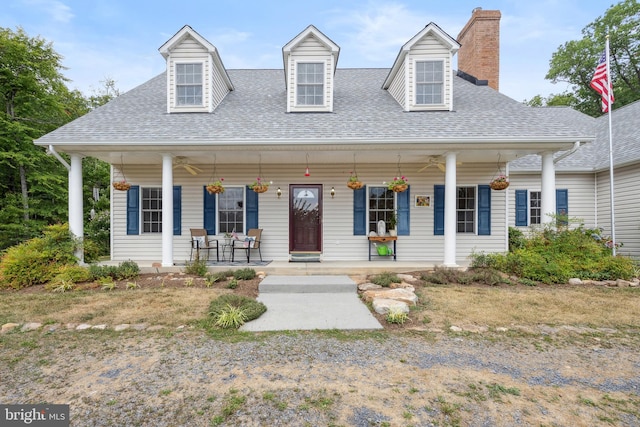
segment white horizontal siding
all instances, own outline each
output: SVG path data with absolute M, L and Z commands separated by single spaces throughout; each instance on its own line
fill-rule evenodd
M 406 78 L 405 74 L 406 70 L 405 63 L 403 63 L 400 67 L 389 87 L 388 91 L 395 100 L 405 109 L 406 94 L 405 93 Z
M 596 227 L 595 192 L 595 182 L 594 175 L 590 173 L 578 174 L 568 174 L 556 173 L 556 189 L 568 189 L 568 216 L 576 221 L 571 224 L 575 226 L 582 224 L 586 227 L 591 228 Z M 507 190 L 509 193 L 509 226 L 515 227 L 515 190 L 541 191 L 541 174 L 513 174 L 509 176 L 510 184 Z
M 322 260 L 366 260 L 368 256 L 368 241 L 366 236 L 353 236 L 353 191 L 346 186 L 352 165 L 311 165 L 311 177 L 304 177 L 302 168 L 284 165 L 262 166 L 263 176 L 273 181 L 269 191 L 259 195 L 259 227 L 263 229 L 262 255 L 267 260 L 289 260 L 289 184 L 323 184 L 323 245 Z M 427 264 L 442 262 L 444 237 L 433 235 L 433 192 L 435 184 L 444 184 L 444 175 L 435 167 L 413 174 L 407 172 L 420 170 L 423 164 L 409 164 L 402 166 L 411 183 L 410 236 L 398 236 L 397 255 L 399 261 L 423 261 Z M 190 238 L 189 228 L 203 228 L 203 186 L 207 184 L 211 165 L 195 165 L 205 171 L 195 177 L 180 168 L 174 169 L 174 185 L 182 186 L 182 236 L 174 236 L 174 261 L 179 262 L 189 258 Z M 112 203 L 113 239 L 112 256 L 115 261 L 129 259 L 151 261 L 161 259 L 161 234 L 126 235 L 126 192 L 113 191 Z M 457 262 L 463 266 L 473 251 L 505 251 L 505 192 L 492 192 L 491 235 L 457 234 L 458 253 Z M 226 186 L 244 186 L 256 178 L 255 166 L 237 165 L 217 165 L 217 176 L 224 177 Z M 127 166 L 127 180 L 135 185 L 160 187 L 161 183 L 161 167 Z M 363 165 L 358 167 L 358 176 L 368 185 L 381 185 L 397 173 L 394 165 Z M 485 167 L 458 167 L 458 186 L 487 184 L 493 172 L 493 164 Z M 415 195 L 429 195 L 432 199 L 432 207 L 415 207 L 413 203 Z M 279 200 L 276 195 L 276 187 L 282 188 L 283 195 Z M 335 187 L 336 194 L 332 199 L 330 195 L 331 187 Z
M 640 260 L 640 218 L 639 212 L 640 188 L 638 184 L 640 180 L 640 171 L 637 165 L 614 169 L 614 185 L 615 227 L 616 241 L 624 245 L 618 249 L 618 253 Z M 598 227 L 603 228 L 605 235 L 611 235 L 610 180 L 608 171 L 597 174 L 597 191 Z

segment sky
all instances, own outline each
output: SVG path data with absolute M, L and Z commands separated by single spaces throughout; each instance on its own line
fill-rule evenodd
M 227 69 L 283 69 L 282 47 L 309 25 L 315 26 L 340 47 L 339 68 L 391 68 L 402 45 L 432 21 L 455 39 L 475 8 L 501 11 L 500 36 L 500 92 L 518 101 L 565 91 L 569 87 L 564 83 L 553 84 L 545 78 L 552 55 L 565 42 L 582 39 L 581 30 L 603 14 L 615 0 L 460 0 L 452 1 L 430 0 L 326 0 L 314 1 L 266 0 L 262 1 L 240 0 L 175 1 L 155 0 L 2 0 L 0 11 L 0 27 L 15 29 L 21 26 L 30 37 L 39 36 L 52 43 L 54 49 L 62 56 L 69 88 L 79 90 L 86 96 L 98 93 L 106 79 L 113 79 L 121 93 L 130 90 L 164 71 L 166 63 L 157 49 L 185 25 L 189 25 L 217 48 Z

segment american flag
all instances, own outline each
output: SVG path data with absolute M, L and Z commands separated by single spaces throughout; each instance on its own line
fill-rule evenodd
M 590 86 L 601 95 L 602 112 L 609 112 L 609 92 L 610 94 L 610 102 L 613 103 L 614 101 L 613 89 L 607 73 L 607 64 L 606 49 L 601 56 L 591 81 Z

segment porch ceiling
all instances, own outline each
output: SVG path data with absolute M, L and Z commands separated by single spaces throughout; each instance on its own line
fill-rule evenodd
M 112 164 L 141 164 L 162 165 L 162 154 L 169 153 L 175 158 L 185 158 L 190 164 L 211 164 L 215 161 L 219 164 L 256 164 L 307 163 L 307 156 L 310 164 L 352 164 L 355 158 L 358 164 L 371 163 L 397 163 L 399 155 L 402 162 L 413 163 L 427 162 L 436 157 L 444 156 L 447 152 L 456 152 L 458 161 L 467 163 L 483 163 L 500 161 L 505 162 L 529 155 L 548 151 L 555 152 L 571 149 L 575 141 L 522 141 L 497 143 L 493 142 L 446 142 L 434 144 L 419 144 L 409 143 L 391 144 L 369 143 L 353 144 L 302 144 L 298 143 L 262 145 L 251 144 L 243 145 L 234 144 L 221 146 L 201 145 L 127 145 L 123 144 L 105 145 L 56 144 L 54 148 L 61 152 L 73 152 L 97 158 Z

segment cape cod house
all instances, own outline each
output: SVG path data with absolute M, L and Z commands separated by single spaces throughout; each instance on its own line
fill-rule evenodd
M 506 170 L 506 163 L 532 154 L 541 166 L 525 181 L 540 192 L 541 212 L 556 212 L 565 200 L 556 191 L 555 155 L 594 140 L 593 123 L 570 108 L 530 108 L 499 93 L 499 11 L 476 9 L 456 40 L 432 22 L 404 44 L 389 69 L 338 69 L 340 46 L 312 25 L 283 45 L 283 69 L 227 70 L 216 47 L 187 25 L 158 49 L 166 61 L 166 72 L 34 142 L 52 151 L 69 153 L 69 220 L 72 233 L 82 236 L 82 157 L 93 156 L 111 163 L 114 182 L 125 177 L 132 187 L 127 191 L 111 190 L 111 260 L 161 261 L 164 267 L 189 259 L 191 245 L 190 228 L 205 228 L 210 235 L 221 238 L 225 232 L 245 233 L 251 228 L 263 229 L 261 251 L 265 259 L 285 261 L 309 254 L 321 260 L 368 260 L 370 247 L 369 235 L 378 231 L 379 220 L 388 224 L 392 214 L 397 216 L 396 259 L 448 266 L 462 265 L 473 251 L 506 251 L 513 191 L 493 191 L 488 182 Z M 209 194 L 205 187 L 213 178 L 224 178 L 225 193 Z M 405 175 L 408 185 L 403 193 L 389 190 L 388 182 Z M 258 178 L 271 184 L 268 192 L 256 193 L 248 185 Z M 365 186 L 354 191 L 345 184 L 355 174 Z M 460 71 L 453 70 L 452 61 L 457 52 Z

